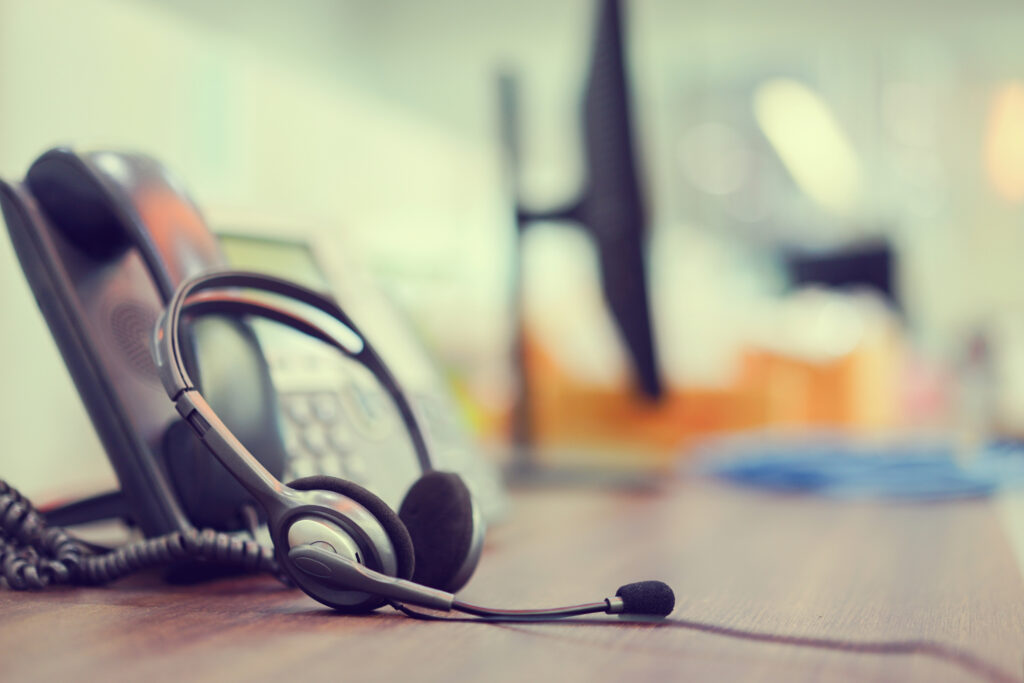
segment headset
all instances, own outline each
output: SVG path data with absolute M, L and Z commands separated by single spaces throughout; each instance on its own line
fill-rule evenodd
M 358 327 L 333 299 L 286 280 L 251 272 L 229 271 L 200 275 L 182 283 L 156 323 L 151 349 L 163 386 L 181 416 L 214 456 L 263 508 L 280 570 L 310 597 L 341 612 L 368 612 L 389 603 L 399 607 L 409 604 L 447 612 L 453 610 L 484 618 L 545 619 L 592 613 L 668 615 L 674 607 L 674 594 L 663 582 L 647 581 L 622 586 L 614 597 L 588 604 L 542 610 L 501 610 L 481 607 L 457 600 L 453 594 L 469 580 L 479 561 L 485 533 L 483 519 L 459 475 L 434 470 L 417 420 L 398 382 Z M 306 477 L 286 485 L 277 480 L 228 429 L 191 381 L 183 359 L 181 332 L 184 315 L 224 314 L 261 317 L 283 324 L 332 346 L 369 370 L 394 402 L 416 451 L 423 474 L 407 493 L 397 514 L 374 493 L 349 481 L 325 476 Z M 297 302 L 326 315 L 344 328 L 347 344 L 311 320 L 273 302 L 240 294 L 237 290 L 254 291 Z

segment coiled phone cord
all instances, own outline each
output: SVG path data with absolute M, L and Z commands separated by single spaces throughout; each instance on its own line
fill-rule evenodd
M 0 575 L 13 590 L 39 589 L 55 584 L 95 585 L 110 582 L 143 569 L 166 565 L 182 560 L 199 559 L 240 568 L 245 571 L 279 573 L 272 551 L 255 541 L 208 529 L 180 531 L 132 543 L 113 550 L 98 552 L 90 545 L 73 537 L 61 528 L 49 526 L 31 501 L 0 479 Z

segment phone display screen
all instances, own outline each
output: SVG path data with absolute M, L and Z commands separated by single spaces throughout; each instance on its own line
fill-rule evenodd
M 330 289 L 327 279 L 315 258 L 309 245 L 303 242 L 227 233 L 219 235 L 219 240 L 228 262 L 235 268 L 268 274 L 291 280 L 321 292 L 326 292 Z

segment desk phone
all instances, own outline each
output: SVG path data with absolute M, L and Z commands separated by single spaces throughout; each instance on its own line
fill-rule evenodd
M 149 352 L 156 319 L 181 282 L 200 273 L 232 267 L 265 268 L 330 294 L 331 290 L 308 244 L 227 234 L 217 239 L 179 181 L 154 159 L 137 154 L 57 148 L 38 157 L 22 182 L 0 182 L 0 207 L 18 259 L 121 484 L 115 504 L 96 506 L 94 518 L 114 513 L 139 526 L 148 537 L 203 526 L 227 532 L 252 526 L 251 498 L 192 434 L 168 401 Z M 198 317 L 183 334 L 185 360 L 214 408 L 267 470 L 285 481 L 315 473 L 354 479 L 394 506 L 419 472 L 412 450 L 383 392 L 366 372 L 315 341 L 273 323 L 223 315 Z M 425 362 L 407 379 L 400 363 L 394 363 L 398 380 L 406 387 L 413 410 L 437 453 L 438 466 L 463 472 L 484 514 L 494 519 L 504 499 L 495 469 L 478 458 L 437 373 Z M 410 339 L 373 339 L 382 349 L 416 346 Z
M 319 473 L 349 479 L 372 490 L 395 506 L 419 473 L 414 451 L 392 402 L 370 373 L 322 344 L 272 322 L 254 319 L 250 323 L 261 345 L 277 394 L 286 455 L 285 481 Z M 438 468 L 460 473 L 473 493 L 489 523 L 503 515 L 506 500 L 496 467 L 476 455 L 474 444 L 458 416 L 458 409 L 427 353 L 417 341 L 406 320 L 384 295 L 363 292 L 373 303 L 361 307 L 359 321 L 380 341 L 379 345 L 401 376 Z M 309 242 L 226 230 L 217 235 L 230 267 L 268 273 L 291 279 L 323 293 L 332 291 L 330 280 Z M 350 286 L 337 295 L 345 306 Z

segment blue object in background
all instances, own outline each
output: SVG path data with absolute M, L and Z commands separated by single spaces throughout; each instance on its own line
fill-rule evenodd
M 706 445 L 698 456 L 698 472 L 745 486 L 787 493 L 810 493 L 839 498 L 881 498 L 925 501 L 985 497 L 1006 489 L 1024 486 L 1024 443 L 994 443 L 981 448 L 978 454 L 968 459 L 958 460 L 953 445 L 948 443 L 902 443 L 883 445 L 835 437 L 821 437 L 801 439 L 775 439 L 766 437 L 722 441 Z

